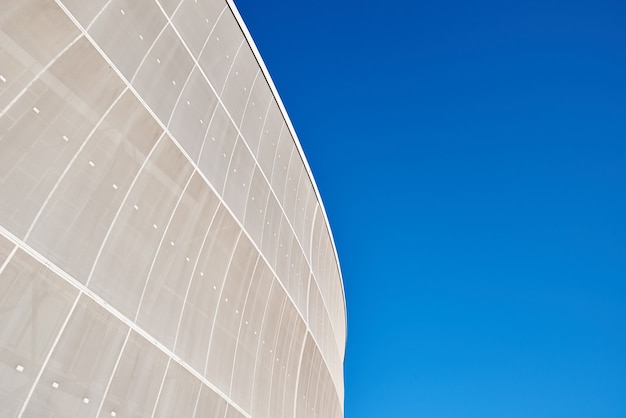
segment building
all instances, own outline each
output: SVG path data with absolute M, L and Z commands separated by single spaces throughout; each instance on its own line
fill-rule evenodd
M 322 203 L 296 135 L 261 58 L 231 0 L 6 0 L 0 12 L 0 417 L 343 417 L 343 360 L 346 336 L 345 301 L 336 251 Z

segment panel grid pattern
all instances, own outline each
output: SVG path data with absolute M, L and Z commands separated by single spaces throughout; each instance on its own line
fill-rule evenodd
M 224 417 L 343 416 L 343 358 L 345 343 L 345 302 L 336 254 L 321 201 L 290 123 L 263 64 L 234 6 L 221 0 L 97 0 L 10 0 L 0 15 L 0 283 L 1 294 L 0 365 L 7 380 L 0 379 L 0 416 L 215 416 Z

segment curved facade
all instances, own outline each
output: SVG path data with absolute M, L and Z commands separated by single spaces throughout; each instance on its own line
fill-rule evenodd
M 215 0 L 7 0 L 0 11 L 0 417 L 343 417 L 343 360 L 346 336 L 345 302 L 337 256 L 323 206 L 291 124 L 256 49 L 233 3 Z

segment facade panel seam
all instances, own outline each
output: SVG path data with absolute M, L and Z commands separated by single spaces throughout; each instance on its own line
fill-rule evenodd
M 98 305 L 130 328 L 168 357 L 178 363 L 203 384 L 212 390 L 226 401 L 246 417 L 252 418 L 249 414 L 227 395 L 171 350 L 157 340 L 149 333 L 120 312 L 89 288 L 87 287 L 47 258 L 35 250 L 22 240 L 0 225 L 0 234 L 15 244 L 22 250 L 54 273 L 78 291 L 79 295 L 82 294 L 88 297 Z
M 57 54 L 53 59 L 40 69 L 37 73 L 31 80 L 0 112 L 0 118 L 4 116 L 19 100 L 33 85 L 37 81 L 44 75 L 53 64 L 79 40 L 83 37 L 82 33 L 76 37 Z
M 122 75 L 117 67 L 112 63 L 110 59 L 94 41 L 82 26 L 65 7 L 65 6 L 59 3 L 59 0 L 55 0 L 59 6 L 82 32 L 85 37 L 89 40 L 92 45 L 104 58 L 118 75 L 127 85 L 127 89 L 131 90 L 135 96 L 151 115 L 154 119 L 164 130 L 181 151 L 191 163 L 193 167 L 197 170 L 208 185 L 215 192 L 214 186 L 210 183 L 199 169 L 195 163 L 176 140 L 163 123 L 155 114 L 126 78 Z M 271 80 L 268 75 L 267 71 L 262 63 L 259 59 L 258 51 L 251 40 L 247 31 L 240 20 L 241 19 L 236 10 L 231 7 L 231 10 L 237 19 L 240 26 L 261 67 L 272 90 L 275 99 L 279 105 L 285 121 L 292 134 L 295 143 L 299 153 L 303 155 L 302 151 L 292 126 L 287 116 L 286 112 Z M 199 70 L 203 75 L 216 96 L 219 104 L 223 107 L 240 136 L 241 133 L 221 99 L 204 73 L 202 69 L 198 64 L 197 61 L 183 40 L 180 34 L 172 24 L 169 17 L 161 7 L 162 11 L 168 19 L 168 22 L 191 57 Z M 337 263 L 336 249 L 332 240 L 332 236 L 328 227 L 328 222 L 321 199 L 314 180 L 305 158 L 301 158 L 307 169 L 311 183 L 315 189 L 318 198 L 317 200 L 325 219 L 325 226 L 331 239 L 331 244 L 334 250 Z M 267 262 L 266 256 L 260 250 L 255 241 L 251 239 L 251 241 L 279 282 L 286 294 L 302 318 L 305 318 L 285 286 L 275 273 L 274 269 L 271 264 Z M 243 223 L 235 216 L 233 212 L 223 199 L 220 194 L 216 192 L 216 194 L 222 203 L 226 208 L 235 221 L 242 229 L 245 234 L 249 237 L 249 233 L 243 227 Z M 331 365 L 326 360 L 324 353 L 320 349 L 322 346 L 317 343 L 317 340 L 312 333 L 311 336 L 315 343 L 324 362 L 327 366 Z M 297 241 L 299 242 L 298 236 L 286 215 L 285 216 Z M 326 301 L 322 298 L 328 316 L 330 317 L 330 311 L 326 305 Z M 276 199 L 284 215 L 285 212 L 280 200 Z M 245 140 L 244 143 L 250 152 L 251 151 L 249 146 Z M 251 153 L 257 165 L 256 157 Z M 343 291 L 343 284 L 340 279 L 340 284 Z M 345 292 L 344 294 L 344 312 L 345 310 Z M 310 328 L 307 322 L 307 329 L 310 333 Z M 337 386 L 340 383 L 333 380 Z M 90 274 L 90 278 L 93 272 L 93 268 Z M 342 275 L 340 269 L 338 274 Z M 230 6 L 231 1 L 227 0 Z M 273 190 L 270 184 L 270 190 Z M 299 243 L 301 248 L 303 246 Z
M 116 362 L 114 366 L 102 396 L 102 400 L 101 400 L 95 416 L 99 417 L 111 385 L 117 371 L 120 362 L 125 350 L 128 341 L 132 331 L 133 330 L 129 327 L 124 340 L 123 344 L 117 357 Z
M 100 118 L 76 152 L 73 157 L 67 165 L 50 191 L 42 204 L 24 236 L 24 242 L 28 239 L 32 231 L 36 225 L 52 197 L 55 193 L 69 171 L 73 166 L 78 157 L 84 149 L 100 126 L 100 125 L 114 107 L 123 96 L 128 88 L 124 88 L 107 109 Z
M 213 335 L 217 321 L 217 317 L 219 313 L 219 309 L 222 304 L 222 300 L 223 290 L 231 267 L 233 263 L 234 256 L 237 250 L 241 236 L 242 236 L 242 231 L 240 231 L 237 236 L 229 259 L 228 266 L 225 271 L 222 279 L 217 299 L 215 312 L 213 316 L 213 321 L 211 326 L 211 330 L 205 360 L 205 364 L 203 374 L 206 375 L 208 370 L 209 359 L 211 351 L 211 346 L 213 339 Z
M 180 203 L 183 198 L 195 172 L 196 171 L 192 170 L 187 181 L 179 196 L 161 236 L 159 243 L 155 252 L 148 272 L 136 310 L 134 318 L 134 322 L 137 322 L 148 285 L 151 279 L 154 266 L 161 251 L 162 245 L 169 230 L 170 224 L 176 213 Z
M 79 290 L 69 311 L 47 354 L 31 387 L 19 413 L 18 418 L 22 417 L 26 409 L 35 390 L 39 383 L 41 378 L 54 351 L 64 332 L 66 327 L 70 320 L 75 310 L 81 296 L 82 292 Z
M 299 140 L 282 100 L 265 64 L 257 47 L 248 29 L 233 0 L 225 0 L 236 19 L 264 75 L 288 126 L 300 155 L 307 170 L 322 210 L 325 220 L 326 225 L 330 225 L 326 211 L 322 202 L 321 195 L 313 176 L 312 171 L 305 156 Z M 332 231 L 328 228 L 335 255 L 336 260 L 341 276 L 341 269 L 338 254 L 334 242 Z M 341 285 L 344 297 L 344 310 L 347 316 L 347 311 L 345 303 L 345 292 L 342 281 Z
M 226 0 L 228 5 L 240 28 L 244 36 L 242 44 L 240 44 L 236 55 L 238 54 L 243 42 L 247 42 L 251 49 L 263 73 L 273 95 L 280 109 L 285 123 L 290 131 L 292 138 L 300 157 L 309 176 L 310 181 L 316 193 L 318 202 L 325 219 L 326 228 L 328 232 L 334 252 L 338 270 L 341 279 L 341 269 L 332 234 L 329 227 L 329 222 L 322 202 L 321 197 L 313 176 L 298 139 L 287 113 L 270 76 L 250 35 L 238 11 L 231 0 Z M 234 119 L 223 102 L 221 95 L 226 85 L 228 78 L 224 81 L 224 85 L 219 94 L 204 72 L 195 56 L 193 54 L 173 23 L 170 16 L 166 12 L 160 4 L 158 4 L 169 25 L 176 34 L 182 44 L 193 61 L 196 68 L 200 71 L 218 99 L 218 102 L 222 107 L 237 131 L 238 135 L 244 138 L 244 143 L 258 166 L 260 167 L 256 158 L 245 138 L 240 130 L 240 126 L 236 123 Z M 304 250 L 295 231 L 289 219 L 287 219 L 296 238 L 303 252 Z M 345 295 L 342 280 L 340 284 L 344 298 L 344 311 L 346 311 L 345 306 Z M 229 75 L 237 56 L 235 56 L 228 71 Z M 281 202 L 278 198 L 277 201 L 283 212 L 286 214 Z M 268 181 L 271 190 L 273 191 L 270 181 Z M 147 58 L 150 51 L 145 54 Z M 167 130 L 172 138 L 174 136 Z M 155 119 L 159 120 L 155 114 Z M 176 12 L 174 10 L 172 17 Z M 211 35 L 209 34 L 207 41 Z M 147 106 L 144 101 L 144 105 Z M 114 68 L 115 66 L 111 63 Z
M 151 418 L 154 418 L 160 399 L 161 395 L 169 370 L 171 363 L 172 358 L 170 357 L 169 356 L 168 360 L 161 382 L 153 408 L 151 415 Z
M 136 182 L 142 173 L 146 165 L 161 142 L 165 135 L 164 131 L 155 142 L 153 146 L 141 165 L 136 174 L 120 204 L 108 228 L 104 238 L 92 265 L 92 267 L 85 283 L 85 286 L 88 286 L 94 273 L 99 260 L 111 233 L 124 206 L 133 189 Z

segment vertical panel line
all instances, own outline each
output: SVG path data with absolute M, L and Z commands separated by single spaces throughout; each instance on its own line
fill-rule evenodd
M 18 415 L 18 418 L 22 417 L 40 380 L 43 373 L 44 372 L 51 357 L 66 328 L 67 325 L 75 310 L 82 293 L 83 292 L 79 291 L 54 341 L 50 348 L 28 393 L 20 411 Z
M 300 353 L 300 357 L 296 377 L 296 383 L 294 395 L 295 395 L 294 400 L 294 404 L 293 417 L 296 418 L 299 391 L 300 373 L 302 368 L 302 364 L 306 343 L 307 336 L 309 333 L 309 331 L 305 331 L 303 338 L 302 344 L 302 348 Z
M 241 319 L 239 323 L 235 348 L 235 354 L 233 360 L 233 366 L 232 366 L 230 382 L 229 393 L 232 393 L 235 367 L 239 345 L 239 343 L 244 315 L 247 307 L 251 287 L 256 276 L 257 269 L 262 268 L 263 261 L 258 254 L 255 266 L 252 274 L 252 278 L 249 283 L 244 301 L 243 307 L 241 311 Z M 261 276 L 258 276 L 258 281 L 262 280 Z
M 234 255 L 238 248 L 238 246 L 242 233 L 241 229 L 237 236 L 232 252 L 229 257 L 229 262 L 220 286 L 216 308 L 212 323 L 205 361 L 204 374 L 206 376 L 208 368 L 208 361 L 210 356 L 212 341 L 218 315 L 223 302 L 222 300 L 223 290 L 225 286 L 226 281 L 228 277 L 230 269 L 233 263 Z
M 0 275 L 1 275 L 6 267 L 10 262 L 12 258 L 17 251 L 18 247 L 16 244 L 12 249 L 7 257 L 3 263 L 0 267 Z
M 94 133 L 97 131 L 101 124 L 113 108 L 128 90 L 128 86 L 122 90 L 122 91 L 111 104 L 104 113 L 87 136 L 73 157 L 67 165 L 53 187 L 48 194 L 38 211 L 29 228 L 24 236 L 23 240 L 26 241 L 32 232 L 52 197 L 55 193 L 69 171 L 71 169 L 81 153 L 93 137 Z
M 113 369 L 110 377 L 108 381 L 100 403 L 95 416 L 99 417 L 111 385 L 117 371 L 120 362 L 125 350 L 128 341 L 132 330 L 129 326 L 129 328 Z
M 44 66 L 41 69 L 33 78 L 5 107 L 0 113 L 0 118 L 4 116 L 18 100 L 24 96 L 24 95 L 33 84 L 40 79 L 43 74 L 47 72 L 50 67 L 76 43 L 79 39 L 83 37 L 83 34 L 81 33 L 71 41 L 49 62 Z
M 159 138 L 155 142 L 155 143 L 138 170 L 119 206 L 111 222 L 103 239 L 102 243 L 93 262 L 91 270 L 86 281 L 85 286 L 89 285 L 104 248 L 121 212 L 124 207 L 129 196 L 134 187 L 135 184 L 142 173 L 147 163 L 151 159 L 152 155 L 159 145 L 162 139 L 165 135 L 164 131 Z
M 276 366 L 274 358 L 276 355 L 276 349 L 277 347 L 281 329 L 283 325 L 284 312 L 285 312 L 288 299 L 286 298 L 282 302 L 282 307 L 279 321 L 278 322 L 275 340 L 274 345 L 272 350 L 270 350 L 271 358 L 270 360 L 271 368 L 269 384 L 269 392 L 267 409 L 267 416 L 270 416 L 271 409 L 272 403 L 272 397 L 273 379 L 275 366 Z
M 216 207 L 208 226 L 201 246 L 198 252 L 189 280 L 184 297 L 180 315 L 178 320 L 174 342 L 173 346 L 172 351 L 176 350 L 179 335 L 183 317 L 185 312 L 185 308 L 187 303 L 189 294 L 195 275 L 196 270 L 210 231 L 216 216 L 219 211 L 220 206 L 219 203 Z
M 254 398 L 256 383 L 256 373 L 258 364 L 260 343 L 262 337 L 262 333 L 264 328 L 267 311 L 268 306 L 270 301 L 274 283 L 277 279 L 273 277 L 271 282 L 267 300 L 265 306 L 260 328 L 258 334 L 256 353 L 254 358 L 255 362 L 253 374 L 251 381 L 252 383 L 252 388 L 250 406 L 251 410 L 251 414 L 254 403 Z
M 154 405 L 153 410 L 151 414 L 151 418 L 154 418 L 160 399 L 163 388 L 168 374 L 172 359 L 171 357 L 168 357 L 168 361 L 161 382 Z
M 185 195 L 187 189 L 194 175 L 195 171 L 193 169 L 188 178 L 184 187 L 181 192 L 173 209 L 170 215 L 167 223 L 165 227 L 150 266 L 145 283 L 144 284 L 140 298 L 133 321 L 136 323 L 140 312 L 147 288 L 151 278 L 154 267 L 161 251 L 163 242 L 167 234 L 168 234 L 172 219 L 173 219 L 178 209 L 180 203 Z

